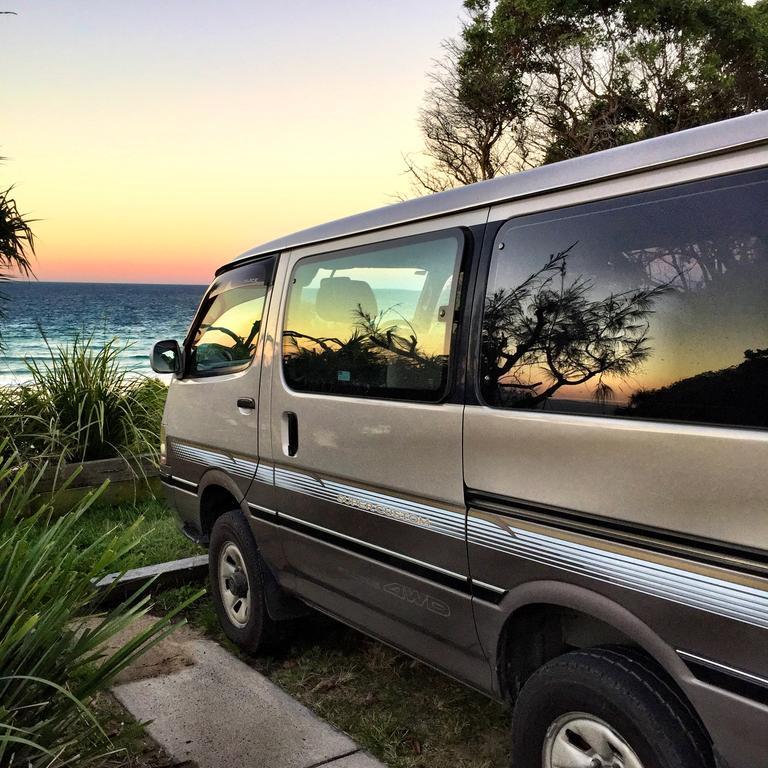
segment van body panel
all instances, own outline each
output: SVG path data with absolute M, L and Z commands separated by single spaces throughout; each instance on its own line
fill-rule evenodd
M 434 581 L 383 564 L 375 560 L 294 531 L 287 531 L 286 536 L 286 550 L 293 552 L 301 552 L 322 563 L 325 570 L 322 580 L 304 573 L 296 575 L 296 592 L 311 605 L 380 640 L 413 656 L 487 694 L 492 688 L 492 674 L 486 658 L 479 648 L 476 637 L 463 626 L 465 595 L 435 585 Z M 453 631 L 447 631 L 448 625 L 453 625 Z
M 594 180 L 577 187 L 550 190 L 538 195 L 498 204 L 492 207 L 488 218 L 489 222 L 504 221 L 511 218 L 568 206 L 681 184 L 762 167 L 766 165 L 766 151 L 764 147 L 750 147 L 696 161 L 672 165 L 650 172 L 642 170 L 634 174 L 603 180 Z
M 733 711 L 752 725 L 768 715 L 767 704 L 714 687 L 695 678 L 686 664 L 685 652 L 768 680 L 768 658 L 765 652 L 765 632 L 768 619 L 768 578 L 755 577 L 736 571 L 536 524 L 517 518 L 469 508 L 468 543 L 472 578 L 490 582 L 507 590 L 498 604 L 475 598 L 475 613 L 481 642 L 494 668 L 501 664 L 499 642 L 503 628 L 516 611 L 531 605 L 554 605 L 592 617 L 609 624 L 656 659 L 691 698 L 704 704 L 698 711 L 712 737 L 723 732 L 723 744 L 733 740 Z M 747 755 L 766 754 L 768 735 L 763 727 L 749 734 L 749 746 L 739 745 L 733 765 L 750 765 Z M 508 637 L 511 649 L 528 638 Z M 722 706 L 734 707 L 724 723 Z M 729 751 L 721 744 L 723 755 Z
M 491 208 L 481 207 L 458 214 L 446 215 L 426 220 L 420 220 L 381 229 L 374 232 L 353 232 L 343 238 L 330 243 L 324 241 L 297 246 L 290 250 L 294 261 L 310 256 L 324 254 L 330 251 L 360 247 L 368 245 L 385 243 L 389 241 L 456 228 L 469 228 L 486 225 Z
M 260 332 L 261 315 L 268 312 L 272 291 L 264 279 L 272 270 L 271 259 L 263 258 L 256 265 L 235 270 L 230 277 L 217 279 L 205 294 L 184 344 L 183 363 L 185 370 L 171 381 L 164 416 L 166 433 L 167 473 L 183 488 L 192 491 L 209 468 L 224 470 L 237 486 L 239 499 L 245 495 L 258 466 L 259 391 L 264 334 Z M 242 325 L 252 332 L 244 349 L 245 340 L 238 337 Z M 205 347 L 216 352 L 209 359 L 197 358 Z M 256 303 L 258 308 L 246 310 L 238 317 L 238 310 Z M 258 265 L 265 265 L 261 273 Z M 246 401 L 249 407 L 240 407 Z
M 172 380 L 165 414 L 168 467 L 172 477 L 198 483 L 209 466 L 226 470 L 237 484 L 242 497 L 246 493 L 258 463 L 258 409 L 244 411 L 237 407 L 237 400 L 242 397 L 258 398 L 260 366 L 257 362 L 242 372 L 214 378 Z
M 765 512 L 768 495 L 768 435 L 765 431 L 528 411 L 505 411 L 481 406 L 467 407 L 465 421 L 465 478 L 468 488 L 538 505 L 565 510 L 727 544 L 749 550 L 768 549 L 768 517 Z
M 507 590 L 510 595 L 527 583 L 553 582 L 567 578 L 568 583 L 605 597 L 628 610 L 675 651 L 686 651 L 722 662 L 730 666 L 739 664 L 756 675 L 768 677 L 768 659 L 764 652 L 764 633 L 768 625 L 768 579 L 682 557 L 628 545 L 607 537 L 599 538 L 530 522 L 513 516 L 495 514 L 471 508 L 468 523 L 468 543 L 473 577 Z M 496 630 L 491 628 L 483 644 L 491 653 Z M 499 604 L 500 613 L 505 614 L 506 596 Z M 481 637 L 485 637 L 485 623 L 478 621 Z
M 286 529 L 284 544 L 288 574 L 298 594 L 330 612 L 354 621 L 363 601 L 386 616 L 382 627 L 393 627 L 399 608 L 401 627 L 408 626 L 470 658 L 482 658 L 472 616 L 464 532 L 465 514 L 461 436 L 463 405 L 448 402 L 430 403 L 292 391 L 285 379 L 279 345 L 290 280 L 295 265 L 314 252 L 304 248 L 285 259 L 285 282 L 282 309 L 268 340 L 272 350 L 265 355 L 265 374 L 271 377 L 269 428 L 274 469 L 274 497 L 279 521 Z M 295 456 L 288 455 L 285 414 L 295 414 L 298 431 L 298 450 Z M 354 561 L 351 551 L 377 565 L 366 564 L 367 579 L 355 579 L 348 564 Z M 389 233 L 391 241 L 419 233 L 409 228 Z M 400 646 L 397 637 L 380 629 L 373 633 Z M 440 222 L 440 229 L 450 230 L 451 221 Z M 355 240 L 340 247 L 362 244 Z

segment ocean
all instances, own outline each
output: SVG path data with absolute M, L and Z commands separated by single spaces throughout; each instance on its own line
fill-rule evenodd
M 49 354 L 38 327 L 40 326 L 52 347 L 70 345 L 77 334 L 92 336 L 95 344 L 99 346 L 113 337 L 132 346 L 121 355 L 121 364 L 143 374 L 152 374 L 149 364 L 149 354 L 155 341 L 168 338 L 183 339 L 206 287 L 199 285 L 123 284 L 73 283 L 25 281 L 0 283 L 0 291 L 9 299 L 2 304 L 7 316 L 0 323 L 0 332 L 4 348 L 0 353 L 0 384 L 16 383 L 29 378 L 24 363 L 25 359 L 45 360 Z

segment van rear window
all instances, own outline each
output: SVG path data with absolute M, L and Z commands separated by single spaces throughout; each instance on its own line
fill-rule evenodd
M 284 322 L 282 347 L 284 375 L 289 386 L 299 391 L 429 401 L 439 400 L 446 390 L 453 325 L 456 285 L 462 241 L 460 233 L 450 232 L 375 246 L 308 257 L 297 264 L 293 272 Z
M 762 170 L 511 220 L 499 230 L 493 254 L 484 307 L 480 388 L 486 403 L 500 407 L 768 428 L 768 173 Z

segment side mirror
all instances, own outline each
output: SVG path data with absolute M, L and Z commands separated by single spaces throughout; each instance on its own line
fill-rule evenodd
M 181 373 L 181 368 L 182 354 L 178 342 L 174 340 L 166 340 L 157 342 L 154 346 L 150 359 L 151 369 L 157 373 Z

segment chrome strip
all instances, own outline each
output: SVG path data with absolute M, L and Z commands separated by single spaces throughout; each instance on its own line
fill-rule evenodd
M 180 477 L 173 475 L 168 475 L 166 477 L 176 483 L 180 483 L 196 489 L 198 488 L 198 484 L 191 481 L 186 480 Z
M 472 585 L 487 589 L 498 594 L 506 594 L 508 590 L 476 579 L 471 579 Z
M 197 492 L 195 491 L 189 490 L 182 488 L 170 481 L 172 479 L 168 476 L 161 478 L 161 483 L 172 489 L 186 494 L 191 495 L 197 498 Z
M 267 514 L 274 516 L 278 515 L 277 511 L 267 508 L 251 502 L 248 502 L 248 507 L 253 510 L 260 511 Z
M 466 583 L 468 582 L 467 577 L 463 575 L 394 551 L 376 545 L 364 540 L 355 538 L 339 532 L 281 512 L 278 519 L 287 519 L 312 528 L 325 532 L 342 539 L 363 545 L 369 548 L 394 557 L 423 567 L 429 570 L 435 571 L 454 578 Z
M 323 500 L 342 505 L 348 508 L 369 513 L 417 527 L 424 528 L 455 538 L 465 540 L 465 514 L 367 490 L 362 488 L 324 479 L 320 479 L 301 473 L 275 466 L 275 486 Z
M 260 462 L 253 480 L 271 485 L 274 485 L 274 466 Z
M 472 544 L 504 552 L 547 566 L 575 573 L 600 581 L 763 628 L 768 628 L 768 592 L 722 579 L 588 545 L 470 516 L 468 523 L 468 542 Z
M 686 659 L 699 663 L 710 668 L 723 671 L 746 681 L 754 683 L 768 688 L 768 679 L 753 674 L 739 669 L 734 668 L 713 660 L 698 656 L 689 652 L 677 649 L 677 653 L 685 660 Z

